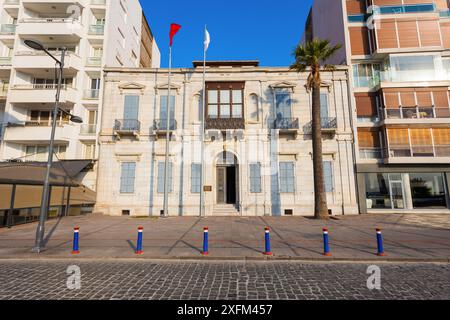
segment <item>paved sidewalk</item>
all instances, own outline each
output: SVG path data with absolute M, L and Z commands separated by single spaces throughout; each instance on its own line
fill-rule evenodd
M 272 251 L 275 259 L 368 261 L 373 260 L 450 262 L 450 215 L 424 215 L 380 214 L 375 215 L 343 216 L 324 222 L 304 217 L 257 217 L 247 218 L 213 217 L 204 218 L 190 217 L 152 218 L 106 217 L 97 215 L 77 217 L 71 217 L 50 221 L 46 225 L 47 250 L 38 256 L 30 251 L 34 243 L 36 223 L 15 227 L 11 229 L 0 229 L 0 259 L 68 258 L 105 259 L 133 258 L 148 259 L 264 259 L 264 226 L 271 226 Z M 386 257 L 382 258 L 376 256 L 375 227 L 382 227 Z M 77 224 L 80 228 L 80 246 L 81 254 L 75 257 L 71 255 L 73 228 Z M 143 256 L 138 256 L 134 254 L 138 225 L 144 226 Z M 323 257 L 322 227 L 328 227 L 332 257 Z M 203 226 L 209 226 L 209 257 L 202 257 Z

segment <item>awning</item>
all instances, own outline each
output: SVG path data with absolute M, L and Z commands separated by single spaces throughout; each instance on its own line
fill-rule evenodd
M 0 184 L 40 185 L 43 185 L 46 171 L 46 162 L 0 162 Z M 93 160 L 62 160 L 53 163 L 50 173 L 50 185 L 57 186 L 67 186 L 76 187 L 81 185 L 81 183 L 76 177 L 83 171 L 91 168 L 93 164 Z

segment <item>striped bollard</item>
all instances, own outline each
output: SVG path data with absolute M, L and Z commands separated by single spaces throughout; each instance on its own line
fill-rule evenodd
M 328 230 L 327 228 L 323 228 L 323 235 L 324 251 L 323 255 L 326 256 L 331 256 L 329 245 L 329 239 Z
M 143 228 L 144 227 L 140 226 L 138 228 L 138 235 L 137 242 L 136 251 L 135 253 L 140 255 L 143 254 L 142 244 L 143 240 Z
M 267 255 L 272 255 L 270 243 L 270 229 L 271 228 L 267 227 L 265 229 L 265 252 L 262 254 Z
M 205 256 L 209 254 L 209 247 L 208 243 L 209 239 L 209 229 L 208 227 L 204 227 L 203 238 L 203 248 L 202 255 L 206 255 Z
M 379 228 L 376 229 L 377 241 L 377 255 L 380 256 L 385 256 L 383 245 L 383 243 L 381 229 Z
M 73 247 L 72 254 L 78 254 L 80 253 L 79 248 L 79 227 L 77 226 L 74 227 L 73 243 Z

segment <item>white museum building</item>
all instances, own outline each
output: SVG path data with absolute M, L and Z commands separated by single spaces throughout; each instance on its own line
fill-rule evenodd
M 314 202 L 312 146 L 311 137 L 311 94 L 305 87 L 308 74 L 292 71 L 285 67 L 260 67 L 258 61 L 208 61 L 206 69 L 206 107 L 203 109 L 203 62 L 193 62 L 193 68 L 172 69 L 170 100 L 168 105 L 168 69 L 105 68 L 105 77 L 103 114 L 99 138 L 100 148 L 98 171 L 96 211 L 108 215 L 159 216 L 163 213 L 166 132 L 170 131 L 168 177 L 169 187 L 168 216 L 199 216 L 202 161 L 202 125 L 203 111 L 205 120 L 204 159 L 205 216 L 261 216 L 312 215 Z M 338 66 L 336 71 L 322 73 L 322 119 L 325 182 L 330 215 L 358 214 L 354 167 L 353 112 L 349 106 L 348 67 Z M 167 127 L 167 114 L 170 114 L 170 123 Z

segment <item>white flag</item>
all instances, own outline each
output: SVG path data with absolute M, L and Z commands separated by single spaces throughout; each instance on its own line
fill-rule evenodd
M 205 26 L 205 32 L 204 47 L 205 53 L 208 50 L 210 42 L 210 35 L 208 31 Z

